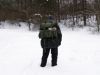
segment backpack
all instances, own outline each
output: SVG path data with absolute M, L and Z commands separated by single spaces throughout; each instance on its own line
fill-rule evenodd
M 49 22 L 45 22 L 47 23 L 43 23 L 40 25 L 40 29 L 39 38 L 43 39 L 44 38 L 57 38 L 57 30 L 55 26 L 55 23 Z

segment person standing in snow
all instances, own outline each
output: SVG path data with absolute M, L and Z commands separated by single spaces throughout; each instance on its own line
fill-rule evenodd
M 46 22 L 46 23 L 50 22 L 55 25 L 54 26 L 53 28 L 47 28 L 47 30 L 57 30 L 57 37 L 53 38 L 41 38 L 41 35 L 39 31 L 39 37 L 41 40 L 41 46 L 43 49 L 43 53 L 41 63 L 41 65 L 39 66 L 44 67 L 45 67 L 47 62 L 47 60 L 50 50 L 51 50 L 52 57 L 52 61 L 50 62 L 52 62 L 52 66 L 57 66 L 57 62 L 58 52 L 58 47 L 61 45 L 62 35 L 61 31 L 56 21 L 54 24 L 54 18 L 53 20 L 52 16 L 48 16 L 48 18 Z M 40 27 L 40 32 L 42 30 Z M 48 34 L 49 34 L 49 33 L 48 32 Z

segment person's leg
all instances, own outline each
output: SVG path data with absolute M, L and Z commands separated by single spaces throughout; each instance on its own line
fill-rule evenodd
M 44 48 L 43 50 L 43 54 L 41 63 L 41 67 L 45 67 L 47 62 L 47 60 L 50 50 L 50 48 Z
M 51 49 L 52 59 L 52 66 L 56 66 L 57 64 L 58 51 L 58 48 L 53 48 Z

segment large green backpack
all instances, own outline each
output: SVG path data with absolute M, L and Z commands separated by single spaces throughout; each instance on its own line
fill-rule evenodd
M 49 30 L 49 28 L 54 28 L 55 27 L 55 23 L 49 22 L 45 22 L 47 23 L 43 23 L 40 25 L 40 29 L 39 38 L 43 38 L 41 39 L 46 38 L 57 38 L 57 29 L 55 30 Z

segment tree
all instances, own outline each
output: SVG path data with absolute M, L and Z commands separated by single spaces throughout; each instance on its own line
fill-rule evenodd
M 95 0 L 94 3 L 95 1 L 94 5 L 96 17 L 97 23 L 97 29 L 99 33 L 100 29 L 100 0 Z
M 41 15 L 45 15 L 49 14 L 54 15 L 56 13 L 57 9 L 57 4 L 56 0 L 34 0 L 34 7 L 35 5 L 34 9 L 35 7 L 35 12 L 38 13 L 43 14 Z

